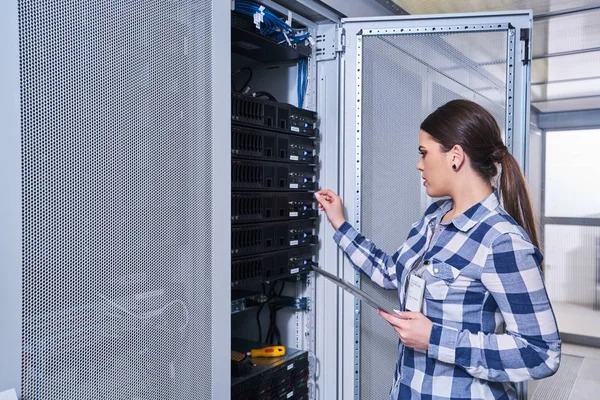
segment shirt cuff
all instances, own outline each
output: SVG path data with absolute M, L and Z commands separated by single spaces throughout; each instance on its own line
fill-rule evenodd
M 435 323 L 433 323 L 432 329 L 429 341 L 428 356 L 448 364 L 455 364 L 457 343 L 459 331 L 456 329 L 448 327 Z
M 345 250 L 359 234 L 352 226 L 352 225 L 345 221 L 334 234 L 333 239 L 339 246 L 343 250 Z

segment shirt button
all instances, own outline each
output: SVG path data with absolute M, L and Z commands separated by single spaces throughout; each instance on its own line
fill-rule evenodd
M 440 269 L 436 268 L 433 270 L 434 274 L 436 274 L 440 271 L 438 270 Z

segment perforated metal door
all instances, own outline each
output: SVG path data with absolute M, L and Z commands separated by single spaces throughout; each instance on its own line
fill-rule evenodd
M 146 399 L 208 399 L 214 396 L 213 377 L 217 363 L 229 362 L 210 356 L 216 346 L 228 348 L 228 339 L 214 344 L 215 300 L 229 289 L 215 286 L 213 232 L 215 172 L 214 158 L 226 160 L 228 152 L 214 154 L 213 128 L 215 124 L 212 27 L 212 1 L 118 0 L 114 1 L 19 0 L 21 71 L 23 232 L 23 338 L 22 389 L 23 399 Z M 218 262 L 227 265 L 228 250 Z M 222 224 L 227 226 L 228 216 L 224 212 Z
M 428 19 L 419 16 L 406 19 L 362 21 L 349 20 L 346 24 L 345 100 L 350 107 L 345 113 L 345 203 L 349 211 L 354 211 L 352 223 L 366 236 L 391 255 L 401 246 L 412 224 L 419 220 L 429 202 L 421 184 L 420 172 L 416 171 L 419 126 L 428 114 L 452 99 L 463 98 L 478 102 L 492 113 L 505 134 L 505 141 L 510 148 L 521 145 L 522 127 L 528 116 L 524 108 L 517 117 L 513 111 L 518 96 L 520 106 L 527 102 L 527 91 L 521 85 L 526 70 L 515 62 L 518 30 L 509 18 L 499 16 L 488 19 L 484 18 Z M 397 357 L 397 337 L 389 325 L 370 308 L 357 303 L 355 338 L 355 397 L 362 399 L 382 399 L 388 396 Z M 399 308 L 398 291 L 385 291 L 373 284 L 365 274 L 359 274 L 356 279 L 362 288 L 392 308 Z M 519 139 L 515 140 L 514 129 L 519 129 Z M 519 68 L 519 79 L 515 75 L 515 68 Z M 528 27 L 526 18 L 521 26 Z

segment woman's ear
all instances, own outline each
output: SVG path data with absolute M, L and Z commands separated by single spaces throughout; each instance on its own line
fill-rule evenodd
M 449 152 L 449 159 L 451 168 L 456 171 L 460 170 L 460 169 L 463 165 L 465 161 L 465 154 L 463 148 L 459 145 L 455 145 Z

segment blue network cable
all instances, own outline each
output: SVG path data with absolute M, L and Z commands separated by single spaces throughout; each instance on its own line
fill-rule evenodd
M 309 38 L 310 34 L 302 30 L 298 30 L 293 28 L 272 12 L 259 4 L 245 0 L 235 0 L 235 11 L 253 17 L 256 15 L 262 16 L 262 20 L 259 24 L 261 34 L 268 36 L 280 42 L 286 42 L 290 45 L 295 45 L 303 42 Z M 297 94 L 298 100 L 298 107 L 302 109 L 307 85 L 308 69 L 308 62 L 306 58 L 299 58 L 298 63 Z
M 291 45 L 301 43 L 308 38 L 310 34 L 301 30 L 297 30 L 293 28 L 268 9 L 264 8 L 261 11 L 261 5 L 247 0 L 235 0 L 235 10 L 243 14 L 254 17 L 257 14 L 262 16 L 262 22 L 260 22 L 260 30 L 261 34 L 271 37 L 276 40 L 282 42 L 287 42 Z
M 300 58 L 298 61 L 298 72 L 297 85 L 298 107 L 302 109 L 306 90 L 308 73 L 308 58 Z

